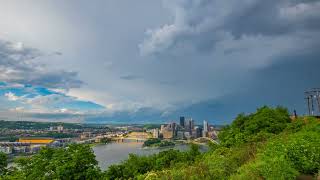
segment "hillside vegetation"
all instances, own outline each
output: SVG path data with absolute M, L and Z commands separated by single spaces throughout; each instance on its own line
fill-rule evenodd
M 228 126 L 223 129 L 219 135 L 220 144 L 210 144 L 210 150 L 205 153 L 200 153 L 199 148 L 195 145 L 191 145 L 190 151 L 182 152 L 175 150 L 164 151 L 150 156 L 144 156 L 130 155 L 128 159 L 117 165 L 113 165 L 107 170 L 103 172 L 98 168 L 96 160 L 92 157 L 92 152 L 87 146 L 79 145 L 73 145 L 68 149 L 64 150 L 58 149 L 45 149 L 39 154 L 27 159 L 19 159 L 19 169 L 5 170 L 0 171 L 3 174 L 2 179 L 142 179 L 153 180 L 160 179 L 164 180 L 168 179 L 206 179 L 259 180 L 263 179 L 280 180 L 295 179 L 300 176 L 310 176 L 314 178 L 320 175 L 320 121 L 311 117 L 302 117 L 291 121 L 287 109 L 279 107 L 275 108 L 262 107 L 254 113 L 247 115 L 241 114 Z

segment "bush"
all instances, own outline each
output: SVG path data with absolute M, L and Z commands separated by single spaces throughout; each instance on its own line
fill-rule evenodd
M 249 115 L 241 114 L 235 119 L 230 126 L 225 127 L 222 131 L 218 136 L 222 146 L 223 145 L 229 147 L 242 144 L 248 142 L 256 141 L 257 142 L 261 140 L 266 140 L 274 134 L 278 134 L 284 130 L 287 127 L 291 120 L 288 112 L 285 108 L 279 107 L 273 109 L 266 106 L 258 109 L 256 113 L 253 113 Z M 260 134 L 261 138 L 256 136 Z
M 295 133 L 289 133 L 286 131 L 280 135 L 269 140 L 265 147 L 259 151 L 255 160 L 240 168 L 237 174 L 232 177 L 234 179 L 245 179 L 245 177 L 253 177 L 250 179 L 295 179 L 297 175 L 304 174 L 315 175 L 319 171 L 320 165 L 320 132 L 316 128 L 320 125 L 319 121 L 308 120 L 308 122 L 301 126 L 301 121 L 294 122 L 291 126 L 288 127 L 288 131 L 294 130 Z M 299 129 L 295 127 L 300 127 Z
M 236 180 L 240 180 L 253 179 L 260 180 L 258 179 L 282 180 L 286 180 L 295 179 L 298 174 L 299 174 L 297 170 L 293 168 L 293 164 L 285 159 L 284 157 L 275 156 L 273 157 L 269 157 L 265 158 L 262 160 L 258 160 L 252 163 L 243 166 L 238 170 L 238 174 L 233 175 L 230 179 Z

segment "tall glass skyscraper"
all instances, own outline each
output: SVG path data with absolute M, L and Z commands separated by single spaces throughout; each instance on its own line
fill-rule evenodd
M 180 126 L 185 127 L 185 117 L 181 116 L 180 119 Z

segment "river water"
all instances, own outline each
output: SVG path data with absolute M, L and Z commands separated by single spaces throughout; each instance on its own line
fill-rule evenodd
M 129 154 L 131 153 L 139 155 L 149 155 L 157 153 L 161 151 L 167 150 L 171 148 L 177 149 L 183 151 L 188 150 L 190 146 L 183 144 L 177 145 L 173 147 L 159 148 L 142 148 L 143 143 L 137 142 L 126 142 L 122 143 L 111 143 L 102 145 L 98 145 L 92 148 L 96 156 L 96 158 L 99 163 L 99 165 L 102 170 L 106 170 L 110 165 L 119 163 L 122 161 L 127 159 Z

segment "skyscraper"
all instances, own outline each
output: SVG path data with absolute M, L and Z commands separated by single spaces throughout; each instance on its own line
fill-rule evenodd
M 208 135 L 208 128 L 209 126 L 207 121 L 205 119 L 203 122 L 203 137 L 207 137 Z
M 181 127 L 185 127 L 185 117 L 181 116 L 180 119 L 180 125 Z
M 159 138 L 160 132 L 158 128 L 154 129 L 153 130 L 153 138 Z
M 189 122 L 190 126 L 191 131 L 193 128 L 194 130 L 194 120 L 191 118 Z

